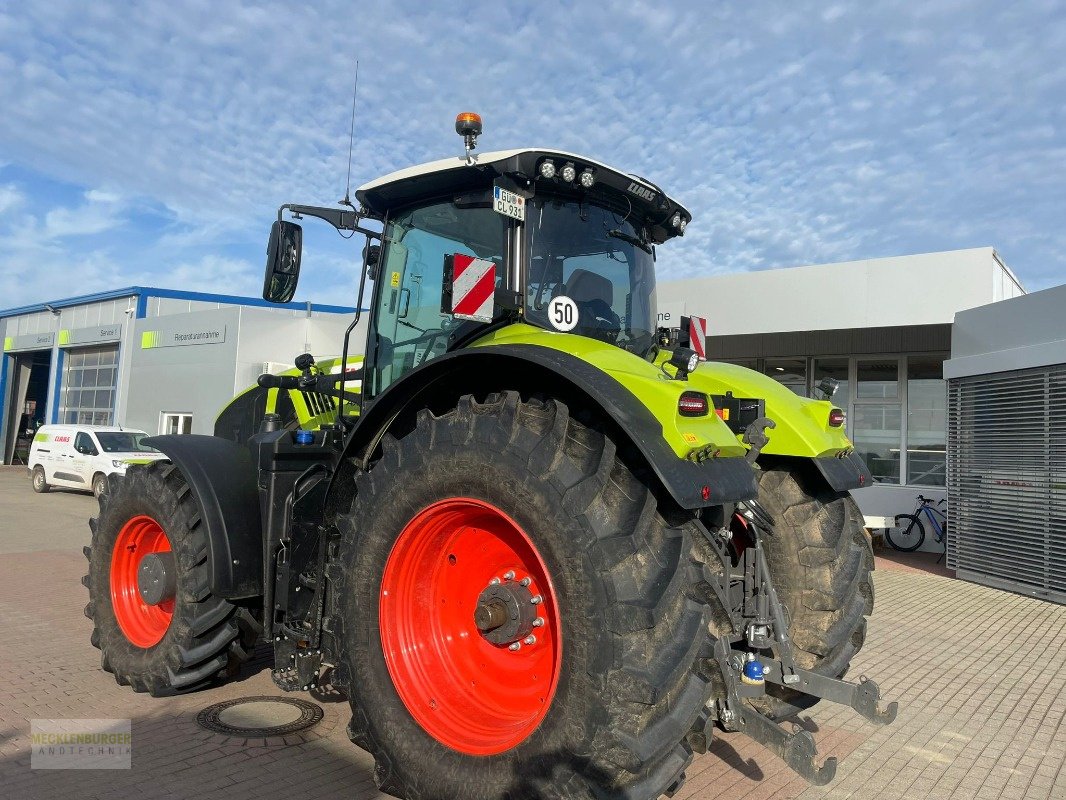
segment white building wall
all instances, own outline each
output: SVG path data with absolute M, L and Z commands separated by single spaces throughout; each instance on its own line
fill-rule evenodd
M 251 386 L 263 372 L 265 362 L 279 363 L 291 370 L 296 356 L 309 351 L 318 361 L 340 356 L 344 333 L 353 315 L 313 312 L 309 317 L 306 312 L 283 311 L 255 308 L 242 308 L 241 313 L 233 392 L 235 394 Z M 349 356 L 362 356 L 365 350 L 366 314 L 362 323 L 353 333 L 349 347 Z
M 660 311 L 694 314 L 708 318 L 708 335 L 721 335 L 952 323 L 955 312 L 983 305 L 1025 291 L 990 246 L 974 249 L 720 275 L 660 283 L 657 294 Z

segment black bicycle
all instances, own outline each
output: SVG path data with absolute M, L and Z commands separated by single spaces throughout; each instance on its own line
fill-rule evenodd
M 895 516 L 895 528 L 886 530 L 885 537 L 889 544 L 898 551 L 909 552 L 917 550 L 925 540 L 926 532 L 921 517 L 926 516 L 933 527 L 935 541 L 940 544 L 945 542 L 947 530 L 947 515 L 938 507 L 946 503 L 943 499 L 938 502 L 918 494 L 918 504 L 913 514 L 901 514 Z

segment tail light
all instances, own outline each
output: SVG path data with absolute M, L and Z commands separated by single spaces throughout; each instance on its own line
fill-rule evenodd
M 838 408 L 832 408 L 829 414 L 828 421 L 829 426 L 834 427 L 840 427 L 845 423 L 846 415 L 844 411 Z
M 707 395 L 699 392 L 687 391 L 681 394 L 678 403 L 678 414 L 685 417 L 695 417 L 706 416 L 709 412 L 709 400 Z

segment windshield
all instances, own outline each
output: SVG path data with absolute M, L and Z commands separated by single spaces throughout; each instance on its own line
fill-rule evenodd
M 571 332 L 605 341 L 641 355 L 646 354 L 655 343 L 656 322 L 654 262 L 644 231 L 622 215 L 601 207 L 547 198 L 534 198 L 527 207 L 526 226 L 528 230 L 530 256 L 526 288 L 526 319 L 533 324 L 552 329 L 547 307 L 553 298 L 565 295 L 576 303 L 577 323 Z
M 160 451 L 142 442 L 148 435 L 143 433 L 121 432 L 97 432 L 96 436 L 104 452 L 113 453 L 120 453 L 141 452 L 156 453 Z

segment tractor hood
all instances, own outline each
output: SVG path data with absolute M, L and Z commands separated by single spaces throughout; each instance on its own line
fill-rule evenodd
M 374 215 L 380 217 L 395 209 L 428 199 L 490 188 L 496 182 L 529 198 L 540 192 L 586 200 L 615 209 L 625 216 L 635 212 L 645 219 L 649 237 L 656 245 L 683 234 L 692 217 L 689 211 L 651 182 L 637 176 L 627 174 L 584 156 L 548 149 L 516 149 L 474 155 L 469 163 L 465 157 L 449 158 L 403 169 L 389 174 L 361 186 L 355 194 L 359 202 Z M 563 169 L 573 167 L 575 178 L 568 181 L 563 179 Z M 591 174 L 592 186 L 582 186 L 581 175 Z M 550 161 L 551 170 L 541 167 Z M 555 172 L 547 178 L 544 172 Z

